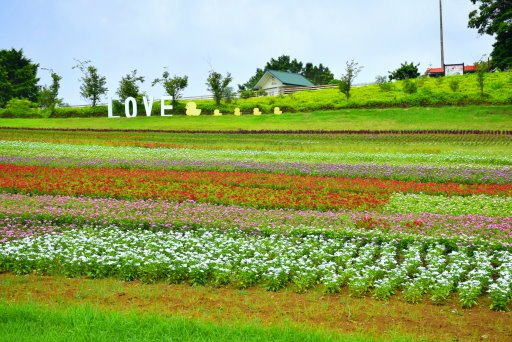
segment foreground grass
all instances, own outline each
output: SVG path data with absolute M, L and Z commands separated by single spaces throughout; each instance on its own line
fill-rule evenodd
M 102 118 L 30 119 L 0 119 L 0 127 L 96 129 L 128 129 L 197 130 L 419 130 L 449 129 L 464 130 L 512 130 L 512 106 L 482 106 L 426 108 L 422 107 L 410 108 L 376 109 L 359 109 L 328 111 L 320 111 L 308 113 L 288 113 L 278 116 L 269 114 L 260 116 L 246 115 L 239 117 L 228 115 L 216 117 L 210 115 L 195 117 L 189 117 L 181 115 L 170 117 L 140 117 L 129 119 L 124 118 L 114 119 Z
M 153 314 L 140 316 L 138 312 L 107 312 L 88 306 L 78 306 L 50 308 L 35 304 L 10 304 L 0 302 L 0 340 L 7 341 L 284 341 L 372 341 L 372 338 L 342 336 L 318 332 L 306 331 L 297 327 L 263 327 L 256 325 L 223 325 L 189 319 L 177 316 L 165 317 Z
M 25 324 L 30 318 L 19 317 L 19 312 L 30 312 L 32 307 L 22 308 L 25 303 L 43 307 L 47 315 L 56 314 L 57 318 L 51 323 L 40 320 L 40 324 L 47 328 L 63 320 L 59 331 L 69 333 L 69 318 L 59 317 L 59 311 L 64 310 L 65 315 L 72 315 L 76 308 L 66 312 L 65 307 L 88 306 L 96 309 L 79 309 L 76 321 L 87 320 L 79 317 L 99 317 L 98 309 L 119 313 L 98 320 L 104 320 L 103 327 L 94 328 L 94 319 L 89 319 L 89 330 L 109 331 L 117 328 L 108 325 L 124 325 L 118 318 L 127 316 L 130 321 L 124 330 L 140 333 L 131 340 L 139 340 L 143 333 L 138 327 L 148 327 L 148 321 L 157 322 L 159 327 L 154 330 L 164 333 L 174 325 L 173 332 L 180 332 L 185 327 L 199 340 L 215 340 L 220 330 L 223 340 L 294 340 L 298 341 L 335 340 L 336 335 L 344 340 L 397 340 L 470 341 L 484 338 L 495 341 L 509 341 L 512 337 L 512 313 L 499 313 L 488 309 L 488 301 L 468 310 L 461 310 L 453 299 L 443 306 L 428 303 L 410 304 L 395 298 L 385 301 L 378 301 L 372 298 L 352 298 L 345 292 L 335 295 L 328 295 L 315 291 L 299 294 L 290 291 L 270 292 L 256 288 L 241 290 L 225 287 L 221 288 L 197 287 L 186 285 L 146 284 L 108 279 L 70 279 L 62 277 L 18 276 L 0 273 L 0 322 L 7 321 L 2 314 L 11 304 L 11 314 Z M 147 315 L 138 323 L 132 319 L 135 313 Z M 0 332 L 6 330 L 0 323 Z M 36 328 L 40 333 L 44 333 L 41 328 Z M 282 335 L 289 339 L 278 339 Z M 0 340 L 8 340 L 0 335 Z M 244 332 L 239 336 L 237 330 Z M 170 323 L 164 322 L 170 318 Z

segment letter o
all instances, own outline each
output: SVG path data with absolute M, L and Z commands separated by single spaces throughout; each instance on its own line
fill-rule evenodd
M 125 101 L 125 114 L 127 118 L 132 118 L 137 116 L 137 106 L 136 99 L 132 97 L 128 97 Z M 130 103 L 133 110 L 133 113 L 131 113 L 130 107 Z

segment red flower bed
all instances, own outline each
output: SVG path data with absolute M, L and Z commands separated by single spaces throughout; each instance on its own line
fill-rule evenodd
M 297 176 L 278 174 L 263 174 L 243 172 L 215 172 L 152 170 L 133 170 L 102 168 L 98 169 L 64 168 L 54 168 L 31 166 L 0 165 L 0 187 L 9 191 L 27 193 L 40 193 L 125 198 L 129 199 L 146 198 L 173 200 L 190 200 L 223 204 L 238 204 L 270 208 L 325 209 L 341 209 L 374 210 L 386 204 L 390 194 L 394 192 L 413 192 L 455 194 L 510 194 L 512 189 L 511 185 L 466 185 L 454 183 L 444 184 L 357 178 L 343 178 L 312 176 Z

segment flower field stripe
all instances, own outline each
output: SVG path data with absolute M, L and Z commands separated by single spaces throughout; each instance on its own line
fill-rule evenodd
M 231 205 L 217 205 L 190 201 L 180 202 L 145 200 L 124 200 L 109 198 L 98 198 L 0 193 L 0 217 L 3 228 L 0 232 L 0 239 L 5 240 L 28 236 L 49 227 L 62 228 L 59 230 L 72 229 L 84 224 L 103 226 L 114 224 L 126 229 L 174 230 L 178 229 L 205 228 L 218 230 L 237 229 L 244 231 L 263 231 L 284 232 L 321 230 L 324 234 L 330 232 L 339 236 L 346 235 L 368 234 L 410 237 L 412 235 L 449 238 L 466 242 L 478 240 L 499 243 L 507 245 L 512 244 L 512 217 L 493 217 L 474 215 L 445 215 L 424 213 L 416 214 L 407 213 L 403 214 L 348 211 L 327 211 L 276 209 L 261 209 Z
M 293 175 L 313 175 L 358 178 L 374 178 L 424 182 L 435 182 L 440 183 L 451 182 L 475 184 L 512 184 L 512 169 L 508 167 L 502 168 L 476 168 L 444 167 L 413 165 L 346 164 L 317 164 L 298 162 L 264 162 L 225 160 L 221 161 L 187 160 L 156 160 L 112 158 L 79 158 L 42 156 L 38 157 L 0 156 L 0 163 L 33 166 L 56 167 L 113 168 L 184 170 L 222 171 L 283 173 Z
M 461 195 L 481 194 L 494 195 L 511 195 L 512 185 L 488 184 L 429 183 L 362 178 L 353 178 L 310 176 L 299 176 L 279 174 L 263 174 L 244 172 L 190 171 L 158 170 L 132 170 L 105 168 L 92 169 L 80 168 L 56 168 L 0 164 L 0 184 L 1 188 L 32 192 L 68 194 L 72 195 L 79 194 L 110 197 L 143 198 L 156 198 L 180 200 L 188 199 L 206 201 L 210 199 L 215 201 L 219 200 L 226 203 L 252 202 L 273 205 L 281 202 L 286 207 L 316 208 L 329 207 L 364 208 L 365 203 L 370 208 L 374 208 L 385 203 L 390 194 L 397 192 Z
M 298 184 L 301 179 L 296 179 L 291 176 L 279 177 L 275 175 L 271 178 L 266 174 L 203 172 L 188 172 L 145 170 L 49 168 L 7 165 L 0 165 L 0 172 L 4 173 L 0 180 L 0 188 L 13 192 L 81 195 L 135 199 L 140 198 L 166 199 L 179 201 L 190 200 L 223 204 L 240 204 L 261 207 L 331 209 L 351 208 L 366 209 L 381 207 L 390 196 L 384 192 L 363 192 L 340 188 L 331 190 L 319 183 L 314 190 Z M 337 186 L 333 180 L 325 179 L 327 185 Z M 317 179 L 305 179 L 311 183 Z
M 392 213 L 421 213 L 426 212 L 439 214 L 458 215 L 464 215 L 471 214 L 489 216 L 512 217 L 512 197 L 489 196 L 483 195 L 461 196 L 446 196 L 440 195 L 434 196 L 423 194 L 394 194 L 390 199 L 389 203 L 385 206 L 384 211 Z
M 4 217 L 0 217 L 0 243 L 23 238 L 59 232 L 66 230 L 78 229 L 79 225 L 78 224 L 70 223 L 63 224 L 59 222 L 54 222 L 50 219 L 21 219 L 17 217 L 2 216 Z
M 42 155 L 46 155 L 58 158 L 113 159 L 119 158 L 131 160 L 187 160 L 220 161 L 234 160 L 244 162 L 283 162 L 298 162 L 336 164 L 375 164 L 443 166 L 459 166 L 481 168 L 512 167 L 512 157 L 508 156 L 489 154 L 467 154 L 454 152 L 437 154 L 433 153 L 375 153 L 353 152 L 308 152 L 287 150 L 283 151 L 269 151 L 230 149 L 201 149 L 179 148 L 148 148 L 125 146 L 113 146 L 61 144 L 38 142 L 0 140 L 0 155 L 7 156 L 32 157 Z
M 380 243 L 363 238 L 329 239 L 321 236 L 249 235 L 239 231 L 218 231 L 204 230 L 173 232 L 123 231 L 114 226 L 98 229 L 84 227 L 80 230 L 31 237 L 3 243 L 0 252 L 0 272 L 58 274 L 74 277 L 85 276 L 98 278 L 115 277 L 127 280 L 139 279 L 146 282 L 163 281 L 174 283 L 185 281 L 197 285 L 218 285 L 233 284 L 241 289 L 260 284 L 268 290 L 275 291 L 290 285 L 300 292 L 314 286 L 321 286 L 328 292 L 335 292 L 346 286 L 353 295 L 360 296 L 373 292 L 375 296 L 385 298 L 402 288 L 405 300 L 412 302 L 422 301 L 428 293 L 434 303 L 441 303 L 452 293 L 458 291 L 458 284 L 463 283 L 460 294 L 462 305 L 469 292 L 480 294 L 488 291 L 494 309 L 503 311 L 512 297 L 511 275 L 512 271 L 512 253 L 505 251 L 474 253 L 466 247 L 449 251 L 444 245 L 418 242 L 405 246 L 397 241 L 384 242 Z M 476 274 L 484 275 L 482 281 L 467 282 L 463 279 L 474 279 Z

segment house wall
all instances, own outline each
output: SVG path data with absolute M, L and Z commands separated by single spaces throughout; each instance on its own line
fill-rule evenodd
M 282 82 L 281 82 L 277 79 L 274 77 L 269 77 L 263 84 L 261 88 L 267 92 L 267 94 L 271 96 L 280 94 L 280 90 L 283 86 Z
M 278 88 L 283 86 L 283 85 L 280 81 L 273 77 L 269 77 L 264 83 L 262 86 L 263 91 L 264 90 L 272 88 Z

